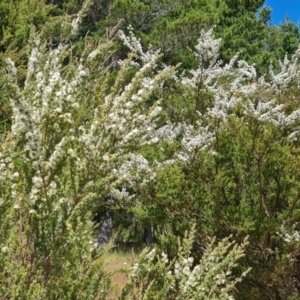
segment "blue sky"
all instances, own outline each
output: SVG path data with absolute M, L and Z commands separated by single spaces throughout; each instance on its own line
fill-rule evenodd
M 283 22 L 285 16 L 288 14 L 292 21 L 299 26 L 300 24 L 300 0 L 266 0 L 265 3 L 266 7 L 271 7 L 273 10 L 271 16 L 273 25 L 277 25 Z

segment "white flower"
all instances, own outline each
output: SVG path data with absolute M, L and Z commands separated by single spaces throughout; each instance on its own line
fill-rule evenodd
M 39 72 L 37 72 L 36 77 L 37 80 L 40 81 L 42 80 L 44 75 L 43 74 L 41 71 Z
M 102 157 L 104 161 L 108 161 L 109 159 L 109 155 L 108 154 L 104 154 L 106 155 L 102 155 L 104 156 Z
M 176 262 L 175 265 L 174 273 L 175 277 L 177 280 L 180 279 L 180 266 L 178 262 Z
M 13 61 L 9 58 L 7 58 L 6 61 L 7 66 L 7 70 L 12 76 L 16 76 L 17 74 L 17 68 L 16 70 L 15 65 Z
M 74 149 L 69 148 L 67 153 L 72 157 L 76 157 L 76 153 L 75 153 Z
M 153 261 L 153 260 L 155 256 L 156 249 L 154 248 L 146 255 L 146 259 L 150 260 L 148 261 Z
M 185 266 L 182 271 L 182 273 L 188 276 L 189 276 L 190 272 L 190 270 L 189 266 Z
M 80 21 L 78 17 L 75 19 L 73 19 L 71 24 L 72 26 L 72 34 L 76 34 L 77 30 L 78 32 L 79 27 L 79 23 Z
M 96 50 L 94 50 L 89 54 L 87 59 L 88 61 L 92 60 L 98 55 L 99 51 L 97 48 Z
M 162 255 L 162 260 L 165 264 L 168 263 L 168 258 L 167 253 L 166 255 L 163 251 L 161 255 Z
M 139 269 L 139 267 L 138 263 L 136 263 L 132 266 L 131 271 L 131 275 L 130 273 L 131 277 L 136 277 L 138 273 Z
M 41 177 L 36 176 L 35 175 L 32 179 L 33 184 L 38 188 L 42 187 L 43 183 L 43 181 Z
M 6 246 L 1 248 L 1 252 L 6 253 L 8 252 L 8 247 Z
M 84 68 L 86 69 L 81 70 L 80 69 L 79 76 L 84 77 L 88 76 L 89 74 L 89 68 Z
M 54 85 L 55 84 L 59 81 L 60 77 L 60 73 L 59 72 L 55 72 L 49 80 L 50 84 L 50 85 Z

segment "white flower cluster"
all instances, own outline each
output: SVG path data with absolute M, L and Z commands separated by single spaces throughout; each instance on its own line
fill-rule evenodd
M 154 50 L 152 46 L 150 45 L 146 53 L 143 49 L 142 47 L 140 39 L 136 38 L 136 37 L 133 32 L 133 29 L 130 25 L 128 28 L 129 31 L 129 35 L 126 35 L 121 29 L 118 33 L 119 38 L 121 39 L 124 44 L 125 45 L 134 53 L 136 53 L 143 63 L 144 64 L 145 64 L 153 60 L 159 55 L 160 51 L 161 50 Z
M 149 108 L 144 104 L 155 90 L 159 89 L 166 78 L 170 78 L 174 73 L 174 69 L 166 67 L 159 71 L 153 70 L 158 60 L 157 54 L 143 56 L 141 60 L 142 66 L 135 74 L 129 84 L 124 84 L 124 75 L 131 68 L 130 59 L 123 64 L 114 84 L 108 87 L 105 62 L 96 61 L 101 54 L 99 48 L 94 51 L 86 51 L 81 58 L 73 58 L 69 46 L 60 45 L 54 49 L 49 49 L 37 39 L 30 55 L 25 85 L 17 89 L 11 100 L 13 112 L 12 127 L 7 139 L 0 147 L 0 162 L 1 194 L 0 205 L 15 216 L 22 216 L 22 226 L 15 225 L 16 231 L 21 230 L 20 237 L 25 238 L 24 230 L 30 229 L 33 233 L 28 244 L 32 243 L 37 234 L 44 237 L 48 246 L 63 240 L 62 247 L 69 249 L 72 244 L 78 246 L 81 251 L 80 256 L 88 261 L 90 253 L 95 248 L 89 243 L 92 225 L 85 221 L 89 218 L 89 204 L 99 196 L 99 191 L 105 193 L 110 189 L 115 194 L 124 196 L 130 200 L 132 196 L 121 185 L 130 186 L 142 181 L 142 185 L 156 176 L 146 158 L 133 153 L 143 145 L 155 143 L 159 138 L 146 136 L 157 128 L 157 119 L 162 109 L 159 102 Z M 12 60 L 7 60 L 7 69 L 12 79 L 16 74 Z M 2 252 L 10 251 L 6 239 L 0 247 Z M 72 24 L 75 31 L 78 23 L 76 19 Z M 70 63 L 66 65 L 66 56 Z M 148 258 L 152 260 L 153 252 Z
M 130 152 L 127 156 L 127 161 L 124 162 L 118 169 L 114 169 L 114 172 L 115 176 L 121 177 L 131 186 L 135 186 L 135 184 L 139 182 L 141 178 L 142 180 L 141 184 L 145 184 L 151 180 L 155 179 L 156 174 L 152 169 L 149 164 L 149 163 L 142 155 L 138 155 L 131 153 Z
M 6 69 L 9 75 L 12 75 L 10 76 L 15 77 L 17 74 L 17 70 L 15 66 L 15 63 L 9 58 L 7 58 L 5 62 L 6 62 Z
M 181 135 L 183 131 L 183 127 L 182 124 L 176 125 L 169 123 L 167 123 L 167 124 L 159 128 L 154 130 L 147 135 L 147 138 L 150 139 L 156 138 L 161 141 L 165 141 L 164 140 L 171 142 L 175 140 Z
M 281 226 L 281 231 L 276 233 L 287 243 L 298 243 L 300 240 L 300 234 L 298 230 L 296 230 L 296 225 L 297 227 L 298 223 L 294 224 L 291 229 L 290 231 L 286 229 L 285 224 L 284 222 Z
M 104 96 L 104 100 L 100 107 L 94 109 L 93 115 L 88 126 L 82 126 L 79 128 L 82 133 L 79 140 L 87 150 L 86 153 L 87 157 L 94 157 L 101 156 L 105 163 L 104 168 L 109 164 L 111 169 L 115 169 L 114 164 L 117 160 L 121 160 L 120 158 L 128 147 L 133 144 L 139 145 L 155 143 L 158 140 L 154 138 L 149 139 L 148 134 L 157 128 L 155 120 L 162 110 L 159 101 L 145 112 L 143 105 L 145 101 L 158 87 L 163 82 L 165 78 L 172 76 L 174 72 L 172 68 L 165 68 L 156 74 L 149 77 L 149 73 L 151 73 L 158 57 L 154 54 L 151 61 L 147 61 L 137 72 L 132 81 L 120 90 L 116 82 L 116 88 L 109 94 Z M 130 60 L 123 63 L 120 74 L 129 67 Z
M 287 56 L 287 54 L 285 57 L 283 61 L 284 62 L 279 61 L 280 67 L 280 72 L 276 74 L 273 71 L 273 69 L 271 65 L 269 73 L 271 78 L 270 83 L 270 88 L 280 94 L 283 89 L 284 88 L 288 87 L 289 84 L 294 81 L 295 82 L 299 85 L 300 79 L 300 71 L 298 65 L 299 60 L 300 56 L 300 44 L 299 46 L 295 53 L 292 56 L 290 61 Z
M 39 143 L 43 135 L 40 131 L 41 125 L 45 120 L 45 118 L 55 118 L 65 122 L 73 123 L 71 112 L 65 111 L 66 107 L 73 108 L 79 107 L 75 99 L 79 85 L 85 77 L 89 75 L 89 69 L 79 64 L 75 73 L 73 80 L 69 81 L 61 77 L 62 67 L 60 63 L 60 57 L 66 49 L 66 47 L 60 46 L 56 49 L 49 52 L 45 61 L 45 55 L 41 54 L 43 50 L 43 46 L 37 46 L 32 50 L 28 65 L 28 69 L 27 78 L 25 84 L 25 88 L 17 102 L 12 98 L 11 101 L 14 114 L 14 122 L 12 126 L 12 131 L 15 136 L 26 132 L 28 143 L 28 150 L 36 151 L 38 156 L 42 155 Z M 30 102 L 26 97 L 27 93 L 32 95 L 32 82 L 35 81 L 35 91 Z M 60 131 L 60 122 L 56 122 L 56 130 Z
M 79 25 L 80 25 L 84 16 L 91 4 L 91 1 L 89 0 L 85 0 L 83 3 L 81 10 L 78 13 L 75 19 L 72 20 L 71 25 L 72 28 L 71 33 L 72 35 L 76 35 L 77 34 L 79 29 Z
M 172 260 L 169 259 L 167 254 L 156 249 L 146 249 L 141 253 L 140 258 L 131 268 L 130 277 L 130 282 L 127 287 L 130 289 L 135 286 L 140 288 L 144 281 L 146 286 L 142 286 L 145 290 L 143 296 L 147 297 L 149 291 L 152 296 L 155 291 L 150 289 L 156 286 L 156 273 L 160 284 L 163 277 L 165 288 L 165 298 L 169 291 L 175 295 L 174 299 L 234 299 L 232 291 L 234 287 L 249 271 L 248 269 L 237 278 L 232 275 L 232 271 L 236 265 L 237 260 L 243 256 L 247 241 L 245 240 L 240 246 L 234 242 L 230 242 L 228 238 L 224 239 L 214 246 L 214 241 L 210 244 L 199 263 L 195 263 L 194 259 L 191 255 L 191 250 L 193 243 L 193 232 L 192 236 L 185 236 L 183 242 L 178 244 L 179 248 L 177 253 L 177 257 Z M 152 280 L 149 286 L 148 280 Z
M 274 100 L 270 100 L 269 96 L 263 96 L 268 94 L 276 96 L 281 93 L 290 83 L 300 84 L 300 71 L 298 64 L 300 53 L 300 47 L 290 60 L 286 57 L 280 64 L 281 70 L 278 74 L 274 74 L 273 69 L 270 67 L 270 79 L 266 82 L 265 77 L 257 78 L 256 70 L 254 65 L 250 65 L 246 62 L 238 59 L 238 55 L 232 58 L 230 62 L 223 66 L 221 61 L 218 61 L 218 56 L 221 40 L 213 38 L 213 29 L 206 31 L 202 30 L 201 35 L 195 48 L 195 56 L 198 60 L 198 69 L 190 71 L 189 77 L 184 73 L 178 78 L 182 85 L 190 87 L 197 93 L 202 92 L 211 94 L 211 103 L 206 107 L 204 111 L 198 112 L 199 118 L 197 125 L 192 127 L 184 125 L 182 144 L 184 151 L 178 154 L 179 159 L 187 162 L 191 160 L 191 152 L 196 149 L 206 149 L 214 139 L 214 136 L 226 121 L 229 116 L 233 115 L 238 107 L 241 111 L 239 113 L 245 115 L 250 116 L 260 122 L 267 122 L 272 124 L 281 130 L 288 129 L 290 139 L 296 139 L 300 131 L 300 111 L 299 109 L 286 114 L 284 105 Z M 258 94 L 262 95 L 258 101 L 256 99 Z M 261 90 L 268 91 L 262 94 Z
M 3 153 L 4 152 L 0 152 L 0 180 L 1 182 L 5 182 L 9 180 L 13 180 L 15 172 L 14 171 L 14 165 L 12 161 L 12 157 L 11 157 L 10 153 L 5 153 L 6 151 Z
M 101 45 L 89 52 L 86 58 L 83 57 L 74 63 L 71 72 L 67 72 L 62 64 L 63 59 L 68 55 L 68 46 L 60 45 L 56 48 L 51 50 L 46 50 L 44 45 L 37 40 L 33 43 L 33 47 L 28 64 L 28 71 L 24 89 L 18 91 L 18 99 L 11 99 L 13 111 L 12 132 L 16 140 L 25 140 L 23 159 L 33 167 L 32 182 L 29 197 L 31 205 L 43 205 L 48 197 L 56 197 L 58 185 L 52 176 L 68 157 L 74 162 L 74 177 L 77 173 L 96 173 L 100 176 L 113 178 L 117 181 L 122 179 L 127 184 L 134 184 L 141 179 L 144 184 L 156 176 L 146 160 L 141 156 L 131 154 L 127 155 L 128 149 L 145 144 L 157 143 L 158 137 L 148 135 L 157 128 L 155 120 L 162 110 L 159 101 L 145 112 L 144 103 L 151 94 L 163 84 L 164 80 L 171 77 L 174 73 L 173 68 L 166 67 L 156 73 L 152 71 L 157 62 L 158 54 L 150 51 L 137 53 L 141 58 L 142 65 L 130 83 L 125 86 L 119 84 L 124 78 L 118 79 L 110 94 L 90 95 L 91 99 L 82 100 L 84 85 L 91 72 L 87 65 L 91 66 L 93 61 L 109 46 Z M 76 128 L 76 119 L 80 105 L 85 106 L 85 102 L 93 103 L 89 120 Z M 7 64 L 12 77 L 16 73 L 13 62 L 8 59 Z M 120 76 L 130 68 L 130 59 L 121 67 Z M 54 211 L 58 210 L 60 206 L 58 199 L 53 206 Z M 93 186 L 93 180 L 89 180 L 85 187 Z M 120 194 L 126 195 L 126 190 L 118 190 Z M 13 191 L 11 195 L 18 195 L 18 191 Z M 8 166 L 5 162 L 3 169 Z M 119 164 L 126 161 L 121 167 Z
M 202 151 L 208 148 L 211 143 L 214 139 L 214 133 L 210 131 L 210 127 L 203 127 L 200 125 L 196 128 L 191 125 L 182 125 L 183 137 L 181 141 L 182 149 L 183 150 L 176 154 L 180 161 L 188 162 L 191 161 L 198 151 Z
M 184 72 L 179 79 L 183 85 L 189 86 L 198 90 L 200 82 L 203 86 L 202 89 L 204 90 L 216 92 L 221 86 L 215 81 L 221 78 L 232 77 L 232 76 L 236 77 L 236 70 L 234 67 L 238 57 L 238 55 L 232 58 L 230 62 L 224 66 L 222 66 L 222 62 L 217 60 L 221 43 L 221 39 L 215 39 L 213 36 L 213 29 L 206 31 L 202 30 L 198 43 L 195 47 L 196 51 L 194 54 L 198 61 L 198 66 L 196 70 L 191 70 L 190 72 L 191 76 L 186 76 Z M 249 66 L 245 62 L 246 69 L 244 73 L 248 71 Z M 241 78 L 244 72 L 240 72 L 240 76 Z M 240 66 L 243 65 L 241 61 Z M 235 86 L 237 83 L 235 81 Z
M 195 55 L 198 59 L 199 63 L 202 67 L 206 64 L 208 64 L 206 69 L 208 69 L 214 66 L 217 61 L 219 55 L 219 51 L 221 43 L 221 39 L 216 39 L 212 37 L 213 28 L 212 28 L 207 31 L 203 30 L 201 30 L 200 38 L 198 39 L 198 43 L 195 47 L 196 53 L 195 51 Z
M 120 191 L 120 189 L 116 189 L 114 188 L 110 190 L 110 194 L 114 197 L 120 201 L 124 201 L 131 202 L 136 196 L 135 194 L 129 193 L 125 186 L 124 185 Z
M 175 263 L 174 270 L 174 275 L 180 286 L 180 293 L 176 299 L 182 299 L 188 297 L 192 299 L 207 299 L 208 295 L 219 294 L 220 299 L 235 299 L 230 292 L 231 286 L 227 284 L 231 281 L 232 268 L 235 266 L 233 262 L 243 255 L 240 246 L 235 245 L 231 251 L 226 254 L 227 249 L 233 244 L 230 243 L 226 245 L 227 241 L 225 240 L 213 249 L 211 249 L 206 252 L 201 260 L 200 264 L 193 266 L 194 260 L 192 257 L 185 257 L 180 259 Z M 249 270 L 242 274 L 243 278 Z
M 140 270 L 139 265 L 138 263 L 136 263 L 132 266 L 131 270 L 130 275 L 132 278 L 138 277 L 136 276 L 138 275 Z
M 150 262 L 154 260 L 156 252 L 156 250 L 154 247 L 145 257 L 146 259 L 150 261 Z

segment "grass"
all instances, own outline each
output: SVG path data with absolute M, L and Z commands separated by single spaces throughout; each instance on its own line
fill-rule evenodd
M 134 251 L 136 254 L 137 250 L 135 247 L 130 248 L 129 248 L 128 244 L 126 247 L 119 246 L 114 248 L 108 253 L 104 255 L 104 270 L 110 274 L 111 274 L 111 286 L 106 299 L 109 300 L 113 300 L 118 299 L 121 294 L 122 290 L 126 284 L 129 271 L 131 267 L 133 259 Z

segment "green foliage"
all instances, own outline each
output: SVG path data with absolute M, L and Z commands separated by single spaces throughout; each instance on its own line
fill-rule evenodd
M 200 31 L 216 25 L 216 34 L 223 39 L 223 43 L 220 54 L 223 61 L 228 62 L 236 53 L 240 52 L 240 58 L 257 65 L 257 70 L 260 75 L 267 71 L 271 62 L 277 67 L 277 60 L 283 58 L 286 52 L 290 54 L 296 50 L 299 40 L 298 27 L 286 19 L 285 24 L 275 27 L 270 25 L 270 15 L 272 10 L 267 7 L 262 7 L 265 1 L 231 1 L 219 0 L 209 1 L 205 0 L 165 1 L 127 1 L 120 0 L 109 2 L 104 10 L 107 13 L 98 18 L 98 29 L 89 28 L 93 32 L 97 31 L 103 33 L 108 32 L 122 19 L 121 27 L 126 33 L 129 26 L 133 27 L 136 35 L 141 38 L 143 45 L 152 45 L 163 50 L 164 56 L 164 61 L 169 64 L 182 63 L 181 71 L 195 67 L 195 60 L 190 50 L 196 43 Z
M 272 286 L 267 292 L 271 294 L 280 293 L 283 300 L 292 288 L 280 286 L 279 281 L 283 279 L 287 282 L 286 286 L 293 286 L 289 274 L 294 273 L 297 268 L 298 264 L 285 259 L 286 255 L 293 255 L 282 240 L 278 239 L 277 234 L 283 220 L 290 219 L 293 225 L 298 219 L 299 199 L 298 195 L 299 185 L 298 171 L 299 166 L 298 151 L 288 140 L 285 134 L 267 123 L 260 123 L 244 115 L 243 119 L 232 117 L 218 134 L 217 141 L 213 148 L 215 156 L 205 159 L 199 157 L 199 168 L 196 163 L 186 169 L 192 181 L 197 182 L 203 188 L 197 193 L 197 189 L 193 189 L 198 205 L 194 207 L 194 211 L 200 213 L 199 228 L 221 237 L 233 234 L 239 239 L 248 234 L 250 245 L 246 255 L 248 264 L 253 267 L 253 271 L 249 276 L 249 284 L 254 284 L 255 288 L 251 290 L 252 299 L 259 299 L 264 296 L 266 292 L 261 289 L 261 284 Z M 241 299 L 249 299 L 247 280 L 240 286 Z M 209 220 L 208 224 L 200 221 Z M 205 201 L 201 201 L 204 197 Z
M 260 68 L 265 68 L 262 70 L 258 69 L 259 72 L 266 72 L 266 68 L 268 68 L 270 61 L 266 61 L 269 53 L 265 50 L 266 39 L 268 32 L 268 22 L 271 11 L 263 7 L 258 19 L 256 16 L 257 11 L 264 1 L 255 1 L 244 4 L 237 5 L 227 0 L 227 6 L 221 15 L 221 19 L 216 29 L 216 33 L 218 37 L 222 37 L 223 43 L 220 53 L 220 57 L 224 62 L 228 62 L 236 53 L 240 53 L 239 57 L 250 63 L 255 63 Z
M 272 8 L 261 7 L 264 1 L 253 1 L 242 3 L 238 5 L 228 2 L 228 6 L 221 14 L 220 21 L 216 29 L 216 35 L 222 38 L 223 44 L 220 52 L 220 56 L 223 61 L 228 62 L 238 52 L 240 58 L 250 63 L 255 63 L 257 67 L 257 71 L 259 75 L 266 74 L 271 63 L 277 68 L 279 59 L 283 59 L 285 54 L 291 54 L 295 52 L 298 47 L 300 35 L 298 27 L 287 18 L 285 19 L 284 23 L 278 26 L 270 26 Z
M 121 21 L 120 28 L 127 33 L 129 26 L 133 27 L 135 34 L 142 39 L 142 44 L 146 46 L 150 44 L 157 48 L 163 49 L 164 57 L 164 61 L 170 64 L 182 63 L 184 67 L 191 68 L 196 63 L 188 48 L 194 45 L 201 29 L 209 27 L 216 23 L 218 19 L 218 15 L 221 6 L 220 1 L 192 1 L 188 0 L 182 1 L 171 1 L 167 0 L 161 1 L 140 1 L 118 0 L 112 2 L 110 8 L 109 13 L 105 19 L 100 19 L 98 23 L 99 31 L 103 33 L 112 28 Z
M 267 46 L 268 51 L 274 55 L 274 58 L 270 58 L 272 62 L 275 67 L 277 66 L 277 62 L 276 58 L 280 57 L 281 58 L 287 54 L 289 58 L 297 50 L 300 38 L 300 34 L 299 29 L 289 18 L 285 18 L 284 23 L 274 27 L 271 27 L 268 29 Z
M 6 51 L 8 47 L 13 47 L 14 50 L 18 50 L 22 49 L 25 45 L 29 37 L 30 26 L 33 25 L 38 29 L 41 29 L 43 25 L 44 25 L 48 18 L 48 14 L 52 6 L 46 4 L 45 0 L 40 0 L 28 1 L 24 0 L 18 1 L 7 0 L 3 0 L 0 4 L 0 36 L 1 46 L 0 51 Z

